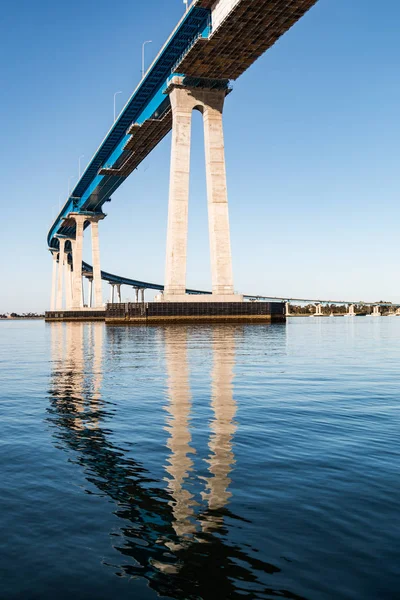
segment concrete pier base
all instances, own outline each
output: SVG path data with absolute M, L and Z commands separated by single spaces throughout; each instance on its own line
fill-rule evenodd
M 144 303 L 108 304 L 106 310 L 106 324 L 155 324 L 178 323 L 196 323 L 233 322 L 252 322 L 257 323 L 282 322 L 286 320 L 284 303 L 270 302 L 152 302 Z
M 49 311 L 45 313 L 45 322 L 73 322 L 80 321 L 78 322 L 91 321 L 105 321 L 106 313 L 104 308 L 82 308 L 78 309 Z
M 88 308 L 75 310 L 58 310 L 46 312 L 44 319 L 48 322 L 89 321 L 104 321 L 108 324 L 133 324 L 199 323 L 197 324 L 220 322 L 249 322 L 256 323 L 285 322 L 286 318 L 285 311 L 285 303 L 281 302 L 201 302 L 169 302 L 109 303 L 105 309 Z

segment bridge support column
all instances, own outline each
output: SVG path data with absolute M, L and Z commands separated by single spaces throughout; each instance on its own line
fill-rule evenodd
M 144 303 L 145 299 L 145 288 L 141 288 L 140 290 L 141 294 L 141 303 Z
M 225 97 L 228 91 L 225 82 L 221 82 L 221 89 L 203 87 L 184 87 L 182 76 L 173 78 L 168 91 L 170 96 L 173 118 L 169 203 L 168 220 L 164 300 L 177 302 L 191 300 L 185 293 L 186 287 L 187 241 L 190 162 L 191 130 L 192 112 L 196 109 L 203 113 L 205 145 L 209 227 L 213 297 L 209 297 L 208 301 L 243 301 L 243 296 L 234 295 L 229 222 L 222 115 Z M 199 296 L 192 301 L 200 301 Z
M 70 214 L 70 217 L 74 219 L 76 223 L 76 237 L 73 246 L 73 285 L 72 283 L 73 308 L 78 309 L 83 308 L 84 301 L 83 300 L 83 292 L 82 269 L 83 248 L 84 228 L 84 224 L 88 217 L 84 215 L 76 214 Z
M 88 276 L 87 278 L 89 286 L 88 305 L 89 308 L 93 308 L 93 277 Z
M 51 251 L 52 257 L 52 281 L 51 294 L 50 311 L 54 311 L 56 307 L 57 280 L 57 251 L 53 250 Z
M 174 87 L 170 93 L 173 118 L 169 198 L 166 257 L 165 290 L 165 296 L 185 295 L 186 285 L 188 215 L 190 164 L 191 129 L 193 104 L 186 89 Z
M 323 314 L 322 310 L 322 306 L 321 304 L 317 304 L 316 306 L 316 310 L 315 315 L 318 316 L 322 316 Z
M 70 310 L 72 307 L 72 290 L 71 271 L 71 267 L 69 263 L 69 253 L 70 252 L 66 251 L 65 256 L 65 269 L 64 274 L 65 272 L 65 305 L 67 310 Z
M 287 301 L 285 304 L 285 313 L 286 317 L 290 316 L 290 303 Z
M 134 288 L 135 292 L 135 302 L 138 303 L 139 301 L 139 288 Z
M 117 292 L 117 299 L 118 303 L 120 303 L 122 302 L 121 297 L 121 284 L 115 284 L 115 285 Z
M 65 250 L 65 238 L 59 238 L 59 253 L 58 270 L 57 293 L 56 310 L 62 310 L 63 306 L 63 276 L 64 272 Z
M 381 316 L 381 311 L 380 313 L 379 306 L 377 305 L 373 307 L 373 311 L 372 316 L 378 317 Z
M 353 303 L 352 305 L 349 305 L 348 313 L 350 316 L 354 316 L 355 315 L 355 311 Z
M 234 295 L 228 204 L 224 143 L 222 115 L 226 91 L 212 91 L 204 93 L 205 108 L 203 112 L 206 165 L 209 231 L 211 263 L 212 281 L 212 292 L 216 295 Z
M 92 282 L 94 286 L 94 308 L 100 308 L 103 306 L 102 293 L 102 285 L 101 274 L 100 259 L 99 236 L 98 224 L 100 219 L 104 219 L 103 215 L 98 217 L 93 217 L 89 219 L 91 224 L 92 252 L 93 276 Z M 92 308 L 92 300 L 90 305 Z

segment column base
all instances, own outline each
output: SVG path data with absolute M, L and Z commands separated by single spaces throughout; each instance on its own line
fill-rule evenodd
M 219 302 L 223 303 L 242 302 L 244 301 L 243 295 L 239 294 L 226 294 L 222 295 L 212 294 L 184 294 L 180 295 L 168 294 L 159 294 L 155 299 L 156 302 L 179 302 L 177 303 L 186 302 L 206 302 L 211 303 Z

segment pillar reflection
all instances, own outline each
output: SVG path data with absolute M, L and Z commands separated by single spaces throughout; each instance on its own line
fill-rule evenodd
M 52 370 L 49 415 L 56 446 L 66 451 L 83 470 L 91 494 L 109 497 L 111 512 L 119 519 L 119 528 L 110 531 L 112 546 L 120 559 L 103 568 L 113 568 L 118 576 L 146 578 L 150 587 L 160 595 L 179 599 L 216 597 L 237 599 L 245 597 L 250 585 L 256 598 L 272 597 L 265 578 L 279 571 L 277 567 L 259 559 L 245 547 L 230 538 L 230 524 L 223 522 L 228 515 L 231 521 L 241 519 L 244 528 L 247 521 L 229 510 L 231 480 L 235 465 L 234 436 L 238 426 L 235 420 L 237 408 L 233 388 L 237 339 L 242 336 L 243 326 L 213 326 L 200 330 L 187 325 L 158 328 L 159 336 L 149 336 L 148 346 L 154 343 L 165 356 L 167 389 L 165 407 L 168 455 L 164 466 L 166 475 L 164 481 L 154 478 L 145 466 L 146 456 L 142 463 L 134 457 L 134 450 L 117 445 L 112 425 L 113 418 L 118 419 L 118 402 L 104 399 L 102 380 L 105 366 L 115 350 L 111 342 L 107 347 L 107 360 L 104 356 L 104 324 L 54 323 L 51 327 Z M 195 392 L 190 383 L 193 353 L 198 347 L 208 366 L 210 349 L 212 353 L 211 367 L 207 368 L 211 383 L 211 417 L 208 445 L 196 448 L 192 437 L 191 416 Z M 115 328 L 108 339 L 115 338 L 121 345 L 120 351 L 129 346 L 129 340 L 143 341 L 143 331 L 136 330 L 136 337 L 123 328 Z M 201 449 L 208 468 L 205 478 L 199 475 Z M 295 598 L 289 592 L 283 590 L 285 598 Z M 133 437 L 136 425 L 134 418 L 131 424 Z M 118 380 L 114 395 L 118 397 Z M 135 386 L 135 374 L 130 382 Z
M 51 323 L 52 354 L 54 367 L 53 372 L 53 392 L 57 397 L 64 410 L 64 417 L 68 416 L 69 427 L 79 430 L 86 428 L 94 428 L 98 425 L 96 413 L 101 396 L 102 368 L 102 341 L 103 325 L 96 323 L 85 324 L 79 323 Z
M 188 488 L 194 477 L 192 455 L 197 451 L 191 446 L 190 413 L 192 408 L 188 351 L 191 326 L 179 325 L 166 328 L 163 335 L 168 381 L 168 396 L 169 402 L 165 408 L 169 415 L 167 426 L 170 435 L 167 444 L 171 452 L 165 468 L 168 474 L 168 490 L 172 498 L 170 504 L 173 511 L 173 527 L 181 543 L 186 543 L 199 531 L 206 533 L 223 526 L 223 517 L 221 510 L 228 504 L 231 494 L 228 489 L 231 482 L 230 476 L 235 460 L 233 450 L 233 437 L 237 427 L 234 421 L 236 413 L 236 403 L 233 397 L 233 377 L 235 358 L 235 338 L 243 326 L 215 326 L 207 330 L 213 355 L 213 365 L 211 373 L 211 402 L 213 417 L 210 425 L 211 433 L 208 447 L 209 455 L 207 459 L 209 476 L 205 478 L 205 489 L 200 494 L 203 503 L 196 516 L 195 509 L 198 505 Z M 196 535 L 197 541 L 205 541 L 201 535 Z M 175 544 L 174 550 L 180 546 Z
M 168 475 L 168 490 L 172 498 L 170 502 L 174 518 L 173 527 L 179 537 L 191 536 L 196 530 L 195 524 L 191 519 L 194 514 L 193 507 L 194 503 L 193 496 L 185 487 L 185 483 L 193 466 L 193 462 L 189 455 L 196 451 L 190 446 L 191 436 L 189 428 L 190 424 L 191 396 L 189 378 L 189 369 L 187 353 L 187 341 L 188 331 L 186 326 L 176 328 L 167 328 L 164 333 L 164 345 L 165 343 L 169 403 L 165 408 L 169 416 L 167 420 L 167 429 L 170 435 L 166 445 L 171 451 L 166 468 Z
M 206 491 L 201 495 L 207 503 L 210 511 L 203 516 L 202 525 L 203 531 L 208 531 L 223 525 L 223 517 L 217 512 L 228 504 L 231 494 L 228 489 L 231 480 L 229 476 L 235 461 L 233 449 L 233 437 L 236 430 L 235 418 L 237 406 L 233 396 L 233 384 L 235 357 L 235 337 L 237 333 L 237 328 L 225 328 L 221 336 L 221 330 L 213 329 L 213 360 L 212 383 L 212 406 L 214 413 L 214 417 L 211 423 L 212 432 L 209 444 L 210 453 L 208 459 L 210 477 L 206 481 Z

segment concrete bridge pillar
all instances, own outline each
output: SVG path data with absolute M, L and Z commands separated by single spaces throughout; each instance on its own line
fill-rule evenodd
M 322 316 L 323 315 L 322 310 L 322 306 L 321 304 L 317 304 L 316 306 L 316 310 L 315 315 L 320 316 Z
M 100 262 L 99 233 L 98 226 L 99 220 L 104 219 L 103 215 L 92 217 L 89 220 L 91 224 L 92 252 L 93 276 L 92 282 L 94 289 L 94 307 L 99 308 L 103 307 L 102 290 L 101 269 Z M 92 308 L 92 303 L 90 305 Z
M 71 213 L 69 216 L 75 220 L 76 226 L 76 237 L 73 246 L 73 278 L 72 289 L 73 309 L 82 309 L 84 304 L 83 297 L 82 266 L 83 250 L 84 224 L 88 217 L 84 215 Z
M 58 254 L 56 250 L 52 250 L 51 252 L 52 256 L 52 281 L 51 294 L 50 311 L 54 311 L 56 307 L 57 280 L 57 254 Z
M 373 311 L 372 316 L 378 317 L 381 316 L 380 308 L 379 305 L 377 305 L 373 307 Z
M 135 292 L 135 302 L 138 303 L 139 301 L 139 288 L 136 287 L 134 288 Z
M 290 304 L 288 300 L 285 304 L 285 313 L 286 317 L 290 316 Z
M 122 302 L 121 297 L 121 284 L 112 282 L 108 282 L 110 283 L 110 303 L 116 303 L 114 302 L 120 303 Z
M 116 289 L 117 293 L 117 302 L 120 303 L 122 302 L 121 295 L 121 284 L 115 284 Z
M 348 309 L 348 313 L 350 316 L 354 316 L 355 315 L 355 311 L 354 306 L 355 305 L 351 304 Z
M 145 299 L 145 288 L 140 288 L 141 296 L 141 303 L 144 303 Z
M 227 93 L 226 86 L 221 89 L 194 88 L 184 87 L 182 77 L 174 77 L 169 89 L 173 118 L 169 203 L 168 220 L 164 300 L 183 301 L 188 299 L 185 294 L 186 284 L 188 213 L 190 163 L 191 130 L 192 112 L 196 109 L 203 113 L 206 163 L 209 233 L 211 258 L 212 290 L 215 299 L 229 301 L 242 300 L 242 297 L 234 296 L 229 222 L 222 115 L 225 97 Z
M 88 302 L 88 306 L 89 308 L 93 308 L 93 276 L 86 276 L 89 285 Z
M 212 281 L 212 293 L 218 295 L 234 295 L 229 218 L 225 158 L 222 116 L 223 108 L 226 92 L 224 90 L 219 92 L 211 91 L 204 95 L 205 108 L 203 113 L 206 163 L 209 229 Z
M 190 166 L 191 129 L 193 105 L 188 90 L 182 88 L 174 87 L 170 93 L 173 117 L 169 199 L 166 258 L 165 289 L 165 296 L 184 295 L 186 288 L 188 213 Z
M 72 289 L 71 266 L 69 263 L 69 251 L 66 251 L 65 256 L 65 272 L 64 270 L 65 278 L 65 305 L 67 310 L 70 310 L 72 307 Z
M 63 276 L 64 272 L 65 250 L 65 238 L 59 238 L 59 251 L 58 270 L 57 293 L 56 310 L 62 310 L 63 306 Z

